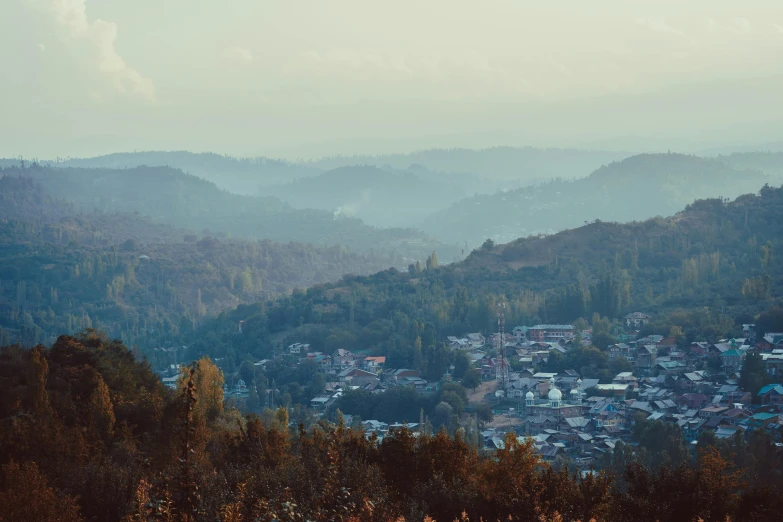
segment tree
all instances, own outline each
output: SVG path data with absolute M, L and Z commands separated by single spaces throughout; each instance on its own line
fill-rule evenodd
M 760 314 L 755 323 L 757 335 L 760 337 L 770 332 L 779 332 L 783 331 L 783 307 L 773 307 Z
M 481 377 L 481 370 L 473 368 L 465 372 L 465 374 L 462 380 L 462 384 L 464 387 L 475 391 L 482 382 Z
M 114 434 L 114 425 L 116 420 L 108 387 L 102 377 L 99 374 L 97 382 L 90 399 L 90 410 L 92 417 L 94 427 L 99 435 L 104 441 L 108 441 Z
M 210 420 L 216 418 L 223 410 L 223 393 L 224 378 L 223 374 L 211 360 L 209 357 L 205 356 L 192 364 L 188 367 L 183 367 L 182 373 L 180 379 L 180 388 L 183 389 L 189 378 L 191 367 L 194 371 L 193 378 L 197 400 L 194 410 L 194 415 L 201 415 Z
M 765 383 L 766 377 L 766 372 L 764 368 L 763 359 L 759 353 L 751 352 L 745 358 L 740 374 L 739 386 L 743 390 L 751 393 L 753 400 L 756 402 L 758 393 Z
M 493 415 L 491 407 L 486 402 L 481 402 L 475 406 L 474 410 L 476 414 L 478 420 L 483 423 L 487 423 L 492 421 Z
M 439 426 L 447 426 L 453 413 L 453 407 L 449 403 L 445 402 L 440 402 L 435 408 L 433 418 Z
M 458 351 L 455 356 L 454 365 L 454 378 L 460 379 L 464 377 L 466 373 L 471 367 L 471 361 L 469 356 L 463 351 Z
M 47 480 L 34 462 L 26 462 L 22 464 L 12 462 L 3 466 L 0 479 L 0 519 L 17 522 L 75 522 L 81 520 L 76 502 L 72 497 L 63 495 L 47 485 Z

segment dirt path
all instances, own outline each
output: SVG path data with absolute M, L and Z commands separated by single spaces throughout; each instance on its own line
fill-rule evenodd
M 474 392 L 468 391 L 468 401 L 471 403 L 477 403 L 482 402 L 486 394 L 495 392 L 498 386 L 497 381 L 493 379 L 494 380 L 483 382 Z

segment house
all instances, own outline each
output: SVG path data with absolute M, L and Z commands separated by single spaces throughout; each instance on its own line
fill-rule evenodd
M 309 349 L 310 345 L 301 343 L 294 343 L 288 346 L 288 350 L 289 354 L 297 354 L 307 353 Z
M 779 414 L 775 413 L 770 413 L 760 412 L 762 413 L 757 413 L 752 416 L 743 422 L 752 428 L 762 428 L 778 423 L 779 419 Z
M 386 356 L 369 356 L 364 358 L 363 364 L 364 368 L 370 371 L 376 372 L 382 369 L 386 361 Z
M 635 362 L 638 373 L 645 375 L 650 375 L 657 362 L 657 351 L 658 349 L 656 345 L 648 344 L 638 349 Z
M 729 343 L 725 342 L 720 342 L 714 344 L 709 347 L 709 354 L 719 355 L 727 351 L 732 349 L 732 347 Z
M 447 343 L 450 348 L 457 350 L 470 350 L 471 346 L 467 338 L 458 338 L 455 336 L 447 336 Z
M 728 373 L 738 371 L 741 369 L 743 357 L 741 353 L 736 349 L 730 349 L 720 354 L 721 361 L 723 369 Z
M 730 409 L 724 406 L 712 405 L 699 410 L 699 417 L 705 418 L 709 418 L 722 415 Z
M 472 349 L 477 349 L 482 347 L 486 344 L 486 340 L 484 336 L 480 333 L 469 333 L 466 337 Z
M 651 320 L 651 316 L 647 314 L 640 312 L 634 312 L 628 314 L 624 317 L 627 327 L 638 328 L 646 324 Z
M 520 342 L 524 341 L 527 337 L 528 328 L 524 326 L 517 326 L 512 329 L 512 334 L 517 341 Z
M 355 357 L 353 353 L 348 350 L 344 349 L 338 349 L 333 353 L 331 357 L 333 366 L 340 369 L 345 369 L 349 367 L 355 366 Z
M 407 377 L 420 378 L 420 374 L 419 370 L 407 369 L 398 369 L 393 371 L 392 378 L 394 381 L 398 381 L 402 379 Z
M 676 349 L 677 345 L 676 338 L 672 336 L 663 338 L 656 343 L 659 350 L 664 350 L 668 349 L 669 350 Z
M 776 405 L 778 406 L 783 405 L 783 385 L 779 384 L 770 384 L 761 388 L 761 389 L 758 393 L 758 397 L 760 397 L 761 403 L 765 405 Z
M 332 358 L 328 355 L 326 355 L 321 352 L 312 352 L 306 354 L 306 360 L 310 360 L 315 362 L 318 366 L 320 371 L 326 371 L 332 367 Z
M 533 341 L 553 341 L 568 340 L 574 338 L 574 328 L 572 325 L 556 324 L 539 324 L 528 329 L 528 338 Z
M 783 350 L 779 349 L 775 349 L 772 353 L 763 353 L 761 354 L 765 371 L 769 375 L 775 377 L 783 374 Z
M 679 375 L 684 372 L 686 366 L 682 363 L 673 361 L 664 361 L 660 362 L 656 362 L 655 369 L 658 375 L 671 376 Z
M 632 372 L 621 372 L 614 377 L 612 382 L 615 384 L 628 384 L 634 391 L 638 386 L 638 381 Z
M 616 384 L 597 384 L 595 387 L 596 392 L 600 395 L 607 396 L 624 400 L 627 396 L 629 388 L 629 384 Z
M 620 343 L 613 345 L 608 348 L 608 355 L 609 359 L 614 359 L 623 358 L 630 361 L 634 361 L 635 351 L 630 345 L 623 343 Z
M 379 382 L 379 379 L 377 375 L 371 372 L 353 367 L 341 371 L 338 375 L 339 380 L 353 386 L 363 387 L 369 384 Z
M 690 344 L 690 354 L 695 357 L 699 358 L 703 358 L 707 356 L 709 351 L 709 345 L 707 342 L 699 341 L 695 341 Z
M 681 396 L 677 402 L 682 407 L 688 410 L 697 410 L 709 403 L 709 399 L 706 395 L 698 393 L 686 393 Z

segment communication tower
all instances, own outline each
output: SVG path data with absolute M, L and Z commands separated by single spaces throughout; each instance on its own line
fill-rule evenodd
M 505 303 L 500 304 L 500 310 L 497 315 L 498 319 L 498 326 L 499 340 L 497 352 L 496 375 L 496 379 L 498 383 L 498 389 L 505 392 L 508 383 L 509 375 L 509 371 L 508 364 L 505 352 L 505 338 L 504 333 L 505 321 L 504 317 L 505 307 Z

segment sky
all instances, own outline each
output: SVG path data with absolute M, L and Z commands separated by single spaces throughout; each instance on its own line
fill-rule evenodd
M 710 146 L 783 141 L 783 3 L 779 0 L 536 0 L 0 0 L 0 157 L 74 157 L 135 150 L 194 150 L 245 156 L 265 155 L 301 158 L 335 154 L 399 152 L 434 147 L 543 146 L 655 150 L 664 148 L 692 150 Z

